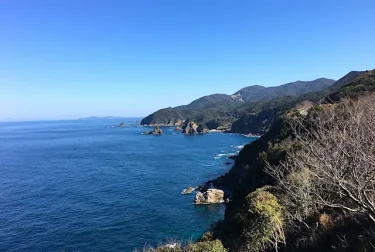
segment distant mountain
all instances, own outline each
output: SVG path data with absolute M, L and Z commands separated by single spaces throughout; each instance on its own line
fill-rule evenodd
M 338 80 L 332 85 L 331 85 L 329 89 L 333 91 L 335 91 L 341 87 L 347 84 L 362 74 L 366 72 L 364 71 L 351 71 L 343 77 Z
M 351 72 L 338 81 L 333 88 L 338 89 L 338 90 L 332 93 L 326 98 L 326 102 L 335 102 L 339 100 L 343 97 L 352 97 L 350 98 L 361 96 L 375 91 L 375 70 L 368 70 L 370 71 L 355 72 Z
M 239 108 L 241 110 L 237 113 L 241 116 L 231 124 L 231 132 L 238 133 L 244 133 L 263 134 L 267 132 L 276 119 L 285 114 L 286 112 L 297 109 L 301 103 L 308 102 L 314 104 L 335 102 L 344 97 L 353 97 L 375 91 L 375 70 L 370 71 L 352 71 L 327 88 L 317 92 L 309 92 L 299 96 L 281 97 L 264 102 L 260 102 L 253 104 L 249 103 Z
M 286 96 L 298 96 L 307 93 L 312 92 L 316 92 L 324 89 L 332 85 L 336 80 L 322 78 L 311 81 L 299 81 L 293 82 L 278 86 L 272 87 L 264 87 L 259 85 L 246 87 L 240 90 L 233 95 L 241 99 L 246 102 L 250 102 L 263 101 L 270 100 L 274 98 Z
M 306 93 L 319 91 L 325 89 L 334 83 L 332 79 L 321 78 L 311 81 L 298 81 L 274 87 L 265 87 L 257 85 L 246 87 L 236 92 L 232 95 L 220 94 L 216 94 L 205 96 L 193 101 L 189 104 L 172 108 L 161 109 L 148 116 L 141 121 L 142 125 L 160 124 L 161 125 L 174 125 L 179 122 L 188 119 L 192 119 L 206 125 L 210 128 L 225 127 L 230 127 L 233 121 L 241 117 L 245 112 L 247 113 L 252 109 L 248 110 L 249 105 L 258 109 L 259 107 L 252 103 L 266 102 L 278 98 L 287 96 L 292 97 L 298 96 Z

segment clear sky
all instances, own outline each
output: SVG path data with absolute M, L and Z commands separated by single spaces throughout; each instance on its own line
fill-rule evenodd
M 241 1 L 229 0 L 75 0 L 0 0 L 0 120 L 62 119 L 90 116 L 144 116 L 160 108 L 185 104 L 201 96 L 216 93 L 233 93 L 244 86 L 255 85 L 274 86 L 297 80 L 311 80 L 321 77 L 338 79 L 351 70 L 363 70 L 375 68 L 375 0 L 315 0 L 311 1 L 273 0 L 247 0 Z

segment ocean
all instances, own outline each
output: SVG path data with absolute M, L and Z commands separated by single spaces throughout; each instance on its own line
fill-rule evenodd
M 140 127 L 137 122 L 126 119 L 97 119 L 93 120 L 78 120 L 0 123 L 0 251 L 131 251 L 173 240 L 183 241 L 196 239 L 215 222 L 223 218 L 226 205 L 193 206 L 194 194 L 182 195 L 181 191 L 187 187 L 199 185 L 228 171 L 231 166 L 227 157 L 237 153 L 243 145 L 254 139 L 234 134 L 213 133 L 189 136 L 181 134 L 172 128 L 163 127 L 164 134 L 159 136 L 141 134 L 149 127 Z M 118 127 L 120 122 L 124 122 L 126 127 Z

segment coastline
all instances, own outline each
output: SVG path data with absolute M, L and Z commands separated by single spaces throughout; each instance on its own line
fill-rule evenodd
M 263 135 L 248 133 L 249 134 L 243 133 L 239 133 L 231 132 L 226 129 L 222 130 L 216 129 L 212 129 L 208 130 L 208 133 L 226 133 L 233 134 L 242 135 L 246 137 L 250 137 L 259 138 Z M 139 124 L 140 127 L 157 127 L 155 126 L 164 127 L 179 127 L 182 125 L 178 124 L 174 125 L 170 124 Z

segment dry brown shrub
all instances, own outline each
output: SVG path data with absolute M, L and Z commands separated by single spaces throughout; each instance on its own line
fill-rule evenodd
M 323 227 L 326 230 L 330 230 L 332 229 L 334 224 L 333 225 L 333 221 L 332 221 L 330 216 L 328 214 L 324 213 L 322 214 L 321 214 L 319 218 L 319 222 Z

